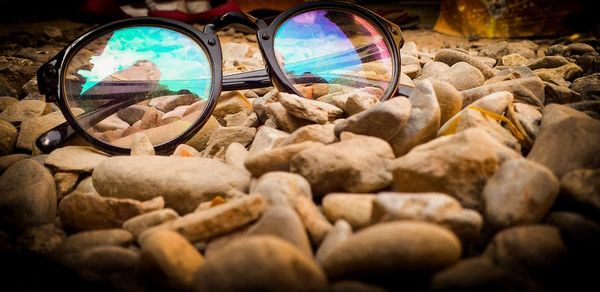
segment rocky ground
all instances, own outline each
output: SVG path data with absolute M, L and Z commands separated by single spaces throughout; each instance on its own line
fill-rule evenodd
M 65 120 L 37 91 L 34 77 L 36 68 L 89 26 L 61 22 L 0 29 L 6 40 L 0 46 L 0 102 L 0 246 L 3 286 L 28 290 L 67 289 L 143 291 L 147 290 L 366 291 L 426 290 L 443 291 L 463 289 L 504 291 L 575 290 L 596 283 L 600 238 L 600 45 L 594 37 L 533 41 L 468 40 L 438 35 L 429 31 L 406 31 L 402 58 L 403 84 L 416 87 L 412 95 L 377 103 L 367 89 L 324 94 L 319 86 L 306 88 L 313 101 L 267 89 L 224 93 L 208 125 L 187 144 L 181 144 L 171 156 L 157 156 L 144 135 L 138 135 L 131 156 L 109 157 L 77 142 L 44 155 L 32 145 L 37 135 Z M 223 34 L 226 73 L 262 67 L 253 37 L 230 31 Z

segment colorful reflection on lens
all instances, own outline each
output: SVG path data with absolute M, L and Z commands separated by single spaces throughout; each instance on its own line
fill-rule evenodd
M 386 42 L 379 30 L 369 21 L 353 13 L 341 10 L 313 10 L 298 14 L 285 21 L 277 30 L 274 41 L 274 47 L 277 60 L 289 80 L 298 87 L 304 85 L 315 83 L 321 83 L 342 85 L 350 89 L 354 88 L 377 87 L 382 94 L 388 89 L 393 73 L 392 59 Z
M 140 132 L 146 134 L 154 146 L 171 141 L 187 130 L 198 118 L 204 109 L 212 87 L 212 69 L 206 51 L 191 38 L 177 31 L 161 27 L 149 26 L 137 26 L 119 29 L 97 38 L 80 49 L 70 60 L 65 73 L 64 87 L 69 107 L 82 109 L 84 113 L 75 118 L 79 125 L 95 138 L 118 147 L 127 148 L 131 147 L 133 135 Z

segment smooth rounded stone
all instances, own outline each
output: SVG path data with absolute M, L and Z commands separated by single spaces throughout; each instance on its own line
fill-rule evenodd
M 7 155 L 12 153 L 14 149 L 17 139 L 17 129 L 10 123 L 0 119 L 0 155 Z
M 23 121 L 28 119 L 42 116 L 45 113 L 49 113 L 49 107 L 44 101 L 34 100 L 22 100 L 17 103 L 11 104 L 4 110 L 0 114 L 0 120 L 12 123 L 19 123 Z
M 516 118 L 517 121 L 522 127 L 526 134 L 530 137 L 535 138 L 539 130 L 542 118 L 542 113 L 538 109 L 538 108 L 527 104 L 519 103 L 513 103 L 514 116 L 512 118 L 513 122 Z
M 433 85 L 427 80 L 417 82 L 416 87 L 408 99 L 411 106 L 410 115 L 405 125 L 392 138 L 389 142 L 396 156 L 401 156 L 407 153 L 415 146 L 428 142 L 436 137 L 440 124 L 441 112 Z
M 135 133 L 132 139 L 131 152 L 132 157 L 133 156 L 151 156 L 155 154 L 155 151 L 153 146 L 151 142 L 147 136 L 145 134 L 141 133 Z
M 559 190 L 559 182 L 552 172 L 543 166 L 525 159 L 514 159 L 502 163 L 497 171 L 487 182 L 483 190 L 482 195 L 485 207 L 484 215 L 488 224 L 495 228 L 502 229 L 512 226 L 518 225 L 539 223 L 553 205 Z
M 318 142 L 324 144 L 329 144 L 338 141 L 334 131 L 335 125 L 333 124 L 327 124 L 323 125 L 315 124 L 305 126 L 298 129 L 280 141 L 277 145 L 279 147 L 310 141 Z
M 196 291 L 235 291 L 239 290 L 254 291 L 328 291 L 327 277 L 320 267 L 309 257 L 285 241 L 272 236 L 250 236 L 241 238 L 216 251 L 208 257 L 197 273 L 193 285 Z
M 113 228 L 121 227 L 126 220 L 144 213 L 164 208 L 164 201 L 161 197 L 157 197 L 151 200 L 143 202 L 129 199 L 120 199 L 104 197 L 95 194 L 73 193 L 64 198 L 59 205 L 59 214 L 61 221 L 66 229 L 77 231 L 91 230 Z
M 461 260 L 456 264 L 436 273 L 431 282 L 431 290 L 434 291 L 537 291 L 542 288 L 537 286 L 534 282 L 528 282 L 526 279 L 507 271 L 496 265 L 490 260 L 484 257 L 474 257 Z
M 12 105 L 19 102 L 19 100 L 13 97 L 7 96 L 0 96 L 0 112 L 4 111 L 7 108 L 11 105 Z
M 300 96 L 279 92 L 279 101 L 281 104 L 290 114 L 299 118 L 322 124 L 344 116 L 343 110 L 333 105 L 326 103 L 299 97 Z
M 569 199 L 569 200 L 577 202 L 583 205 L 588 206 L 596 210 L 600 210 L 600 169 L 576 169 L 565 174 L 560 180 L 561 196 Z
M 76 261 L 71 262 L 70 266 L 79 270 L 79 272 L 84 278 L 94 280 L 104 279 L 109 275 L 128 273 L 132 273 L 140 266 L 140 256 L 139 252 L 131 249 L 118 246 L 97 246 L 81 252 Z
M 527 225 L 506 229 L 496 234 L 484 251 L 483 256 L 489 258 L 496 264 L 513 273 L 529 274 L 541 278 L 547 277 L 551 273 L 558 269 L 564 264 L 568 254 L 567 249 L 562 239 L 558 229 L 549 225 Z
M 532 70 L 540 69 L 545 68 L 555 68 L 560 67 L 569 63 L 569 61 L 565 58 L 561 56 L 546 56 L 541 58 L 533 60 L 526 65 L 528 67 Z
M 535 50 L 537 49 L 538 45 L 530 41 L 512 42 L 501 41 L 490 44 L 484 47 L 480 50 L 479 55 L 494 58 L 497 60 L 499 60 L 504 56 L 512 54 L 517 53 L 528 59 L 534 58 L 536 57 Z
M 141 259 L 143 268 L 152 271 L 158 271 L 162 277 L 161 280 L 167 281 L 175 288 L 183 289 L 190 288 L 196 272 L 202 265 L 205 262 L 203 257 L 194 246 L 178 233 L 171 231 L 164 230 L 153 232 L 146 237 L 141 245 Z
M 508 159 L 521 158 L 520 154 L 500 143 L 482 129 L 472 128 L 453 135 L 441 137 L 416 147 L 406 155 L 394 160 L 390 166 L 394 174 L 394 190 L 401 192 L 438 192 L 447 194 L 457 199 L 463 207 L 480 211 L 483 207 L 480 195 L 486 182 L 496 171 L 501 163 Z
M 321 212 L 316 204 L 310 198 L 304 197 L 296 197 L 292 204 L 294 208 L 301 220 L 307 231 L 312 243 L 317 246 L 320 245 L 329 232 L 333 227 L 331 224 Z
M 544 84 L 539 77 L 530 77 L 503 81 L 488 84 L 460 92 L 463 97 L 463 106 L 469 105 L 483 97 L 499 91 L 507 91 L 513 94 L 515 100 L 543 108 L 544 96 Z
M 51 256 L 58 259 L 62 262 L 67 264 L 73 259 L 79 256 L 80 253 L 91 248 L 101 246 L 115 246 L 128 247 L 133 241 L 133 237 L 131 233 L 122 229 L 103 229 L 105 230 L 88 231 L 77 233 L 70 236 L 65 239 L 60 246 L 53 250 Z
M 485 78 L 479 69 L 465 62 L 457 62 L 450 67 L 448 71 L 444 72 L 441 76 L 437 76 L 436 79 L 447 82 L 454 86 L 459 91 L 465 90 L 484 85 Z
M 455 89 L 452 85 L 446 82 L 435 80 L 431 80 L 431 83 L 433 86 L 440 110 L 440 125 L 442 125 L 462 109 L 462 97 L 459 91 Z
M 289 113 L 280 102 L 276 102 L 267 105 L 265 111 L 267 116 L 270 120 L 274 121 L 277 126 L 277 128 L 289 133 L 290 133 L 306 125 L 312 124 L 309 120 L 302 119 L 295 116 Z
M 561 44 L 557 44 L 548 47 L 545 52 L 546 55 L 550 55 L 569 56 L 570 54 L 570 48 L 567 46 Z
M 507 66 L 519 66 L 527 64 L 529 60 L 518 53 L 514 53 L 512 54 L 506 55 L 502 57 L 501 57 L 500 61 L 502 65 Z
M 128 107 L 121 109 L 117 112 L 117 116 L 122 120 L 126 122 L 130 125 L 132 125 L 136 122 L 142 119 L 142 118 L 147 111 L 151 110 L 150 106 L 138 104 L 135 104 Z
M 285 172 L 269 172 L 259 178 L 250 191 L 251 194 L 259 194 L 264 197 L 268 205 L 274 206 L 279 205 L 287 206 L 292 205 L 298 197 L 303 197 L 312 200 L 311 186 L 305 178 L 297 174 Z
M 307 256 L 311 257 L 313 253 L 309 239 L 304 226 L 295 211 L 289 207 L 281 206 L 274 206 L 267 209 L 259 220 L 247 230 L 247 235 L 251 236 L 258 235 L 269 235 L 277 237 L 290 243 Z
M 310 141 L 305 142 L 278 147 L 271 150 L 247 157 L 244 162 L 245 168 L 249 170 L 254 177 L 259 177 L 268 172 L 281 171 L 290 171 L 290 161 L 293 156 L 307 149 L 323 145 L 322 143 Z
M 408 55 L 401 55 L 401 64 L 402 66 L 419 64 L 419 60 L 416 56 Z
M 46 168 L 31 160 L 25 159 L 15 163 L 6 170 L 0 177 L 0 207 L 3 211 L 0 214 L 0 226 L 7 229 L 20 231 L 35 226 L 53 222 L 56 216 L 56 212 L 57 208 L 56 203 L 56 189 L 53 176 Z
M 401 72 L 402 72 L 410 78 L 413 79 L 417 78 L 421 73 L 422 69 L 420 65 L 418 64 L 413 64 L 411 65 L 401 66 Z
M 76 193 L 87 193 L 98 194 L 98 193 L 94 187 L 92 178 L 93 177 L 89 176 L 80 181 L 75 188 L 73 192 Z
M 356 114 L 336 124 L 334 130 L 337 137 L 343 132 L 351 132 L 356 134 L 376 137 L 387 141 L 396 135 L 405 125 L 411 113 L 411 104 L 406 98 L 398 97 L 380 103 L 369 109 Z
M 462 248 L 459 240 L 452 232 L 447 229 L 431 223 L 412 221 L 402 221 L 378 224 L 364 229 L 351 236 L 332 251 L 322 264 L 330 279 L 352 278 L 359 279 L 381 278 L 396 275 L 400 272 L 407 273 L 431 273 L 450 265 L 459 260 Z
M 136 238 L 144 231 L 150 228 L 175 219 L 180 217 L 173 209 L 167 208 L 168 209 L 163 209 L 151 211 L 131 218 L 123 223 L 122 228 L 130 232 Z
M 487 66 L 491 68 L 492 68 L 498 63 L 496 59 L 488 57 L 480 56 L 474 56 L 475 58 Z
M 374 194 L 361 194 L 339 193 L 330 193 L 325 196 L 322 201 L 323 212 L 330 222 L 336 222 L 339 220 L 344 220 L 350 224 L 354 230 L 366 227 L 372 224 L 372 213 L 373 203 L 376 197 Z
M 248 155 L 248 150 L 242 144 L 238 143 L 232 143 L 227 147 L 225 155 L 225 163 L 232 166 L 243 170 L 245 169 L 244 162 Z
M 140 234 L 139 241 L 143 242 L 146 236 L 157 230 L 169 230 L 178 232 L 189 241 L 200 241 L 210 239 L 231 232 L 248 224 L 258 219 L 266 209 L 266 202 L 261 195 L 256 194 L 246 196 L 226 202 L 208 209 L 191 213 L 184 216 L 151 228 Z
M 565 243 L 569 250 L 569 252 L 585 262 L 593 263 L 600 259 L 600 253 L 597 248 L 600 243 L 600 225 L 596 222 L 589 219 L 577 213 L 569 212 L 551 212 L 546 219 L 548 223 L 558 228 Z
M 342 109 L 350 116 L 354 115 L 372 108 L 380 102 L 376 95 L 366 93 L 362 93 L 358 89 L 358 93 L 350 94 L 347 99 Z
M 447 65 L 451 66 L 459 62 L 465 62 L 480 70 L 483 75 L 487 79 L 494 77 L 495 75 L 491 68 L 486 65 L 474 57 L 464 53 L 457 51 L 449 49 L 441 49 L 436 55 L 434 61 L 446 63 Z
M 25 159 L 31 158 L 31 155 L 27 154 L 9 154 L 11 155 L 0 156 L 0 174 L 1 174 L 11 166 L 17 162 L 18 162 Z
M 450 68 L 450 66 L 445 63 L 441 62 L 439 62 L 433 61 L 435 62 L 430 62 L 426 64 L 423 66 L 423 70 L 421 74 L 417 79 L 420 80 L 432 77 L 440 76 L 447 73 Z
M 234 114 L 240 112 L 248 112 L 252 111 L 252 103 L 243 95 L 241 91 L 229 91 L 231 92 L 222 93 L 220 97 L 219 96 L 219 101 L 212 113 L 212 115 L 218 119 L 221 124 L 225 124 L 225 117 L 230 114 Z
M 286 132 L 272 128 L 263 126 L 259 128 L 256 134 L 251 146 L 250 145 L 248 156 L 252 156 L 273 149 L 281 141 L 288 137 L 290 134 Z
M 391 146 L 383 140 L 373 137 L 354 135 L 357 137 L 328 145 L 309 148 L 292 157 L 290 164 L 290 170 L 305 177 L 310 184 L 315 196 L 319 197 L 327 193 L 335 191 L 343 191 L 361 193 L 376 191 L 389 185 L 392 179 L 391 173 L 385 166 L 394 156 Z
M 58 172 L 54 174 L 55 185 L 56 185 L 58 201 L 59 201 L 66 195 L 72 191 L 77 186 L 79 179 L 79 173 L 63 172 Z
M 546 166 L 558 177 L 560 177 L 573 170 L 581 168 L 596 168 L 600 167 L 600 147 L 600 121 L 593 119 L 582 113 L 565 106 L 554 104 L 550 104 L 544 108 L 543 113 L 541 127 L 534 145 L 527 157 L 528 159 Z
M 65 232 L 53 223 L 46 224 L 29 228 L 16 239 L 16 243 L 18 250 L 36 254 L 46 255 L 61 245 L 67 236 Z
M 197 99 L 194 95 L 190 94 L 182 94 L 178 95 L 172 95 L 157 97 L 150 100 L 148 104 L 149 106 L 157 109 L 164 113 L 169 112 L 173 110 L 178 106 L 189 105 L 197 101 Z
M 342 281 L 337 281 L 331 285 L 331 291 L 336 292 L 385 292 L 389 290 L 373 285 L 357 281 L 347 280 Z
M 586 53 L 592 53 L 596 52 L 593 46 L 592 46 L 588 44 L 579 42 L 575 42 L 575 43 L 568 44 L 567 46 L 570 50 L 572 55 L 582 55 Z
M 215 155 L 220 149 L 226 147 L 232 143 L 239 143 L 245 146 L 249 145 L 253 140 L 256 133 L 256 128 L 246 127 L 220 127 L 211 136 L 206 148 L 203 152 L 203 157 L 211 157 Z
M 342 243 L 352 236 L 353 232 L 352 227 L 347 221 L 343 220 L 337 220 L 333 226 L 327 234 L 323 241 L 320 245 L 316 253 L 315 257 L 318 263 L 322 265 L 335 249 Z
M 181 157 L 200 157 L 203 155 L 199 152 L 194 148 L 193 147 L 186 144 L 179 144 L 175 149 L 173 152 L 172 156 Z
M 463 208 L 457 200 L 445 194 L 439 193 L 388 193 L 384 192 L 377 195 L 373 201 L 372 212 L 372 222 L 380 222 L 406 220 L 425 221 L 438 224 L 446 227 L 453 231 L 459 238 L 464 239 L 472 238 L 479 234 L 483 224 L 482 216 L 478 212 Z
M 570 89 L 578 93 L 582 96 L 584 100 L 600 100 L 600 73 L 593 74 L 578 78 L 570 85 Z
M 190 146 L 199 151 L 204 150 L 208 142 L 214 131 L 220 127 L 218 121 L 212 115 L 208 120 L 198 132 L 191 138 L 184 143 Z
M 97 166 L 109 158 L 106 154 L 100 152 L 89 146 L 65 146 L 67 147 L 58 148 L 50 153 L 44 164 L 52 169 L 69 172 L 91 173 Z
M 165 200 L 166 206 L 174 209 L 180 214 L 185 214 L 193 211 L 199 203 L 209 201 L 215 197 L 224 193 L 231 189 L 246 190 L 249 185 L 250 177 L 247 172 L 218 161 L 204 158 L 188 157 L 136 156 L 120 156 L 107 159 L 96 167 L 92 175 L 94 186 L 101 195 L 106 197 L 127 198 L 143 201 L 162 196 Z
M 401 53 L 405 55 L 409 55 L 411 56 L 418 57 L 419 53 L 417 48 L 417 44 L 414 42 L 405 42 L 401 49 L 400 50 Z

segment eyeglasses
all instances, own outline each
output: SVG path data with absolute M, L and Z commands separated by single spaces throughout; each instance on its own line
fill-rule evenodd
M 126 154 L 130 152 L 133 134 L 139 132 L 148 134 L 157 153 L 165 153 L 192 137 L 209 119 L 222 90 L 226 91 L 274 86 L 280 91 L 302 96 L 302 87 L 321 83 L 331 89 L 338 87 L 355 88 L 374 87 L 379 90 L 371 90 L 379 100 L 387 99 L 397 94 L 400 75 L 400 58 L 399 49 L 403 43 L 400 28 L 365 8 L 350 3 L 334 2 L 309 2 L 295 7 L 281 14 L 269 24 L 242 12 L 227 13 L 205 27 L 202 33 L 190 25 L 171 20 L 155 18 L 135 18 L 114 22 L 97 28 L 81 36 L 38 70 L 38 88 L 49 100 L 57 103 L 67 121 L 43 134 L 36 141 L 36 146 L 43 152 L 50 152 L 75 132 L 84 137 L 92 146 L 113 154 Z M 222 54 L 217 32 L 232 24 L 240 24 L 256 31 L 258 45 L 267 69 L 222 76 Z

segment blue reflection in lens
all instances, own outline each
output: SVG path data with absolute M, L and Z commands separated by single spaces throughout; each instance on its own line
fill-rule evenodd
M 205 52 L 198 44 L 188 37 L 178 32 L 160 27 L 141 26 L 120 29 L 114 32 L 100 55 L 91 57 L 90 62 L 93 66 L 91 70 L 78 70 L 78 74 L 85 78 L 81 91 L 81 95 L 106 79 L 122 81 L 119 73 L 125 74 L 129 73 L 125 81 L 156 81 L 168 91 L 176 92 L 180 90 L 187 90 L 200 97 L 207 98 L 211 87 L 211 70 L 209 61 Z

